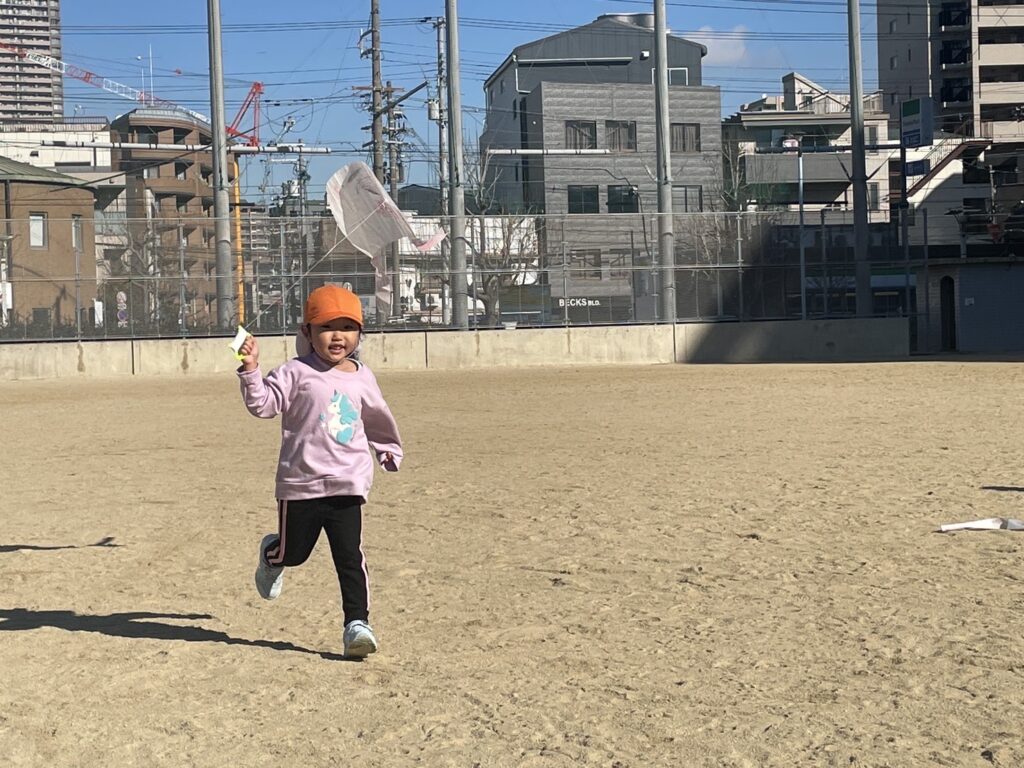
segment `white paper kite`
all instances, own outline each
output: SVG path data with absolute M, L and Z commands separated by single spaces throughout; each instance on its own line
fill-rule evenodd
M 390 308 L 392 299 L 384 248 L 394 242 L 407 237 L 420 252 L 432 250 L 446 235 L 442 230 L 424 240 L 418 238 L 407 220 L 365 163 L 355 162 L 343 167 L 328 180 L 326 187 L 327 204 L 342 235 L 357 249 L 369 257 L 375 271 L 375 289 L 379 305 L 383 304 Z
M 945 524 L 940 526 L 939 532 L 950 532 L 964 530 L 1001 530 L 1020 531 L 1024 530 L 1024 521 L 1017 519 L 996 517 L 958 523 Z

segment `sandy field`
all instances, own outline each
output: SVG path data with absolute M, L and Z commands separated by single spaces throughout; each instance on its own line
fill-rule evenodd
M 705 766 L 1019 766 L 1024 764 L 1024 600 L 1021 561 L 1024 532 L 933 533 L 939 523 L 993 516 L 1024 517 L 1023 365 L 1007 363 L 919 362 L 881 365 L 616 368 L 384 375 L 379 378 L 405 435 L 408 459 L 399 475 L 379 476 L 367 512 L 366 543 L 381 652 L 362 663 L 342 660 L 339 594 L 325 539 L 305 566 L 288 571 L 281 599 L 265 603 L 251 584 L 259 538 L 276 525 L 273 485 L 279 425 L 246 414 L 233 377 L 89 382 L 0 383 L 4 433 L 0 466 L 0 751 L 5 766 Z

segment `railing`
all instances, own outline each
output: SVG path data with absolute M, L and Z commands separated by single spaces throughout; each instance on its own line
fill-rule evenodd
M 952 28 L 968 26 L 970 22 L 970 15 L 969 8 L 965 6 L 966 7 L 943 10 L 939 16 L 939 23 L 942 28 Z

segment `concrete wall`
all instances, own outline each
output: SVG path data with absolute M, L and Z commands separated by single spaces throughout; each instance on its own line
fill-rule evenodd
M 909 356 L 909 321 L 903 318 L 874 318 L 819 321 L 771 321 L 755 323 L 733 323 L 693 324 L 678 326 L 676 345 L 678 362 L 691 363 L 834 362 L 905 359 Z
M 0 343 L 0 381 L 22 379 L 44 379 L 68 377 L 108 377 L 133 374 L 132 349 L 131 343 L 126 341 L 97 342 L 21 343 Z
M 581 327 L 460 332 L 444 331 L 367 335 L 362 348 L 362 359 L 376 371 L 454 370 L 503 367 L 628 364 L 790 362 L 810 361 L 829 362 L 904 359 L 909 355 L 909 325 L 903 318 L 859 320 L 801 321 Z M 157 375 L 164 376 L 230 374 L 237 366 L 224 338 L 0 344 L 0 380 L 129 375 Z M 267 371 L 295 355 L 295 337 L 260 337 L 262 367 Z

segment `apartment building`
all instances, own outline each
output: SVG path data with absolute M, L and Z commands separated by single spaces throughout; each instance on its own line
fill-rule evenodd
M 1024 138 L 1024 17 L 1024 6 L 1017 0 L 879 0 L 877 11 L 879 87 L 886 95 L 886 106 L 892 116 L 898 118 L 900 101 L 921 97 L 929 98 L 933 101 L 936 129 L 945 133 L 999 140 Z
M 63 84 L 62 75 L 22 59 L 12 51 L 0 49 L 0 121 L 19 120 L 49 121 L 63 116 Z M 0 38 L 4 45 L 61 59 L 60 0 L 0 0 Z

